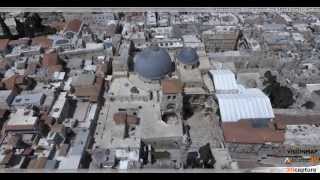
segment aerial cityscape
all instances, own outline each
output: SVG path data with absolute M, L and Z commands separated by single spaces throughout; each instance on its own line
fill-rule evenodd
M 245 172 L 274 167 L 308 167 L 320 165 L 320 12 L 174 12 L 166 11 L 116 12 L 107 10 L 103 12 L 21 12 L 0 12 L 0 172 L 39 171 L 44 170 L 58 172 L 83 170 L 90 172 L 170 171 Z

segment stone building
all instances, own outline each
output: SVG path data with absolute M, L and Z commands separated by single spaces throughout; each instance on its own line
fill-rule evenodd
M 183 85 L 180 80 L 176 79 L 165 79 L 167 80 L 163 80 L 161 84 L 162 86 L 162 95 L 161 106 L 160 104 L 162 114 L 164 115 L 172 113 L 175 114 L 180 114 L 182 110 L 182 97 L 183 99 L 182 93 L 183 89 Z
M 211 30 L 205 31 L 202 33 L 202 38 L 204 42 L 205 46 L 205 50 L 208 52 L 215 52 L 232 50 L 236 50 L 237 48 L 237 44 L 239 39 L 240 31 L 236 29 L 228 28 L 227 27 L 225 31 L 223 28 L 220 32 L 220 29 Z

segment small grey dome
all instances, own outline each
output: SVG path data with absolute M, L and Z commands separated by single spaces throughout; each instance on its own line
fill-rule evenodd
M 166 75 L 171 72 L 171 68 L 172 62 L 170 57 L 166 50 L 158 47 L 149 47 L 147 48 L 146 48 L 135 56 L 134 61 L 135 62 L 134 66 L 134 70 L 141 76 L 147 79 L 153 80 L 157 80 L 161 79 Z
M 181 63 L 190 65 L 195 64 L 197 64 L 199 61 L 199 56 L 197 54 L 195 49 L 188 47 L 183 47 L 178 53 L 176 57 L 177 57 L 177 58 Z

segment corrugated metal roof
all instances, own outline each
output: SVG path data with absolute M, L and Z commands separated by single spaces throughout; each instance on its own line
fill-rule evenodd
M 273 118 L 274 116 L 273 110 L 269 99 L 261 90 L 253 88 L 245 90 L 241 93 L 237 94 L 217 94 L 221 117 L 222 121 L 237 121 L 241 119 L 250 119 L 269 118 Z
M 209 72 L 213 81 L 215 89 L 217 93 L 220 93 L 224 91 L 238 91 L 238 87 L 236 81 L 234 73 L 232 71 L 224 69 L 220 69 L 222 70 L 210 70 Z

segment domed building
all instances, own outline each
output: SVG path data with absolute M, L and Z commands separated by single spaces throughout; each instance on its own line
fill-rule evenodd
M 183 67 L 185 69 L 192 69 L 198 66 L 199 64 L 199 57 L 195 49 L 188 47 L 184 47 L 177 53 L 176 57 L 177 61 L 177 65 Z
M 157 81 L 162 79 L 171 72 L 172 68 L 172 63 L 171 59 L 169 55 L 165 49 L 154 46 L 146 48 L 135 56 L 134 61 L 134 71 L 138 73 L 139 76 L 143 81 L 148 82 L 152 82 Z

